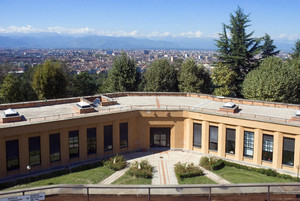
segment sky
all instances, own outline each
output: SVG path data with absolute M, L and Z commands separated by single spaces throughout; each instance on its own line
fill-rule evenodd
M 295 40 L 300 38 L 300 23 L 299 19 L 300 7 L 300 0 L 0 0 L 0 34 L 32 33 L 49 32 L 62 34 L 81 35 L 127 36 L 148 38 L 163 37 L 171 37 L 175 38 L 179 37 L 196 38 L 216 38 L 222 30 L 222 23 L 229 23 L 229 15 L 235 11 L 239 5 L 243 9 L 245 14 L 250 14 L 251 25 L 248 31 L 255 31 L 254 36 L 259 37 L 267 33 L 274 39 L 291 40 Z

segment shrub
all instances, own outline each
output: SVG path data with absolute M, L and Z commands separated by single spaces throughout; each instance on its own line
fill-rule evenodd
M 196 166 L 192 163 L 181 163 L 179 162 L 175 164 L 174 167 L 177 178 L 183 179 L 184 178 L 199 176 L 203 175 L 203 171 L 199 168 L 201 167 Z
M 125 158 L 121 155 L 114 155 L 116 156 L 112 157 L 108 160 L 104 162 L 104 165 L 113 170 L 117 171 L 125 168 L 126 166 L 126 162 Z
M 222 169 L 225 165 L 224 161 L 221 159 L 216 158 L 212 157 L 210 158 L 206 157 L 202 157 L 200 160 L 200 161 L 199 165 L 205 168 L 205 169 L 212 170 L 218 170 Z
M 153 168 L 147 160 L 142 160 L 140 163 L 136 161 L 133 163 L 131 165 L 128 171 L 128 173 L 132 176 L 144 178 L 151 179 L 152 177 L 152 172 Z

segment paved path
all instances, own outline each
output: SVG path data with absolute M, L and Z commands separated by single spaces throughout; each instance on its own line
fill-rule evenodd
M 136 161 L 148 160 L 150 164 L 154 167 L 152 185 L 174 185 L 178 184 L 174 169 L 174 165 L 179 162 L 185 163 L 185 162 L 189 163 L 193 163 L 198 166 L 201 156 L 203 155 L 191 152 L 175 151 L 152 151 L 150 152 L 134 152 L 123 155 L 129 163 Z M 116 172 L 109 177 L 102 181 L 100 184 L 111 184 L 123 175 L 129 169 L 127 168 Z M 216 182 L 220 184 L 228 184 L 230 183 L 212 172 L 208 171 L 203 168 L 201 168 L 206 176 Z

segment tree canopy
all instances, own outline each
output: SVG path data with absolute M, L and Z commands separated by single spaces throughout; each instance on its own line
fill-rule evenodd
M 233 95 L 236 96 L 241 96 L 240 90 L 242 82 L 246 74 L 256 67 L 257 63 L 255 56 L 260 52 L 260 48 L 259 43 L 260 43 L 260 39 L 252 37 L 254 32 L 246 33 L 246 28 L 250 27 L 249 22 L 250 22 L 249 15 L 245 15 L 242 9 L 238 7 L 234 14 L 230 14 L 230 21 L 229 25 L 223 24 L 223 33 L 219 33 L 219 40 L 216 40 L 216 45 L 218 48 L 218 52 L 217 56 L 220 62 L 224 64 L 228 64 L 227 67 L 234 71 L 237 75 L 234 81 L 236 88 Z
M 211 82 L 209 72 L 201 65 L 198 66 L 194 60 L 192 59 L 187 59 L 182 65 L 179 71 L 178 78 L 178 86 L 180 91 L 183 92 L 205 93 L 209 93 L 210 92 Z
M 15 75 L 11 74 L 7 74 L 1 86 L 0 91 L 0 98 L 1 102 L 6 103 L 10 103 L 15 102 L 22 101 L 22 92 L 20 89 L 20 83 L 19 78 Z
M 136 91 L 139 83 L 140 81 L 140 73 L 139 73 L 135 64 L 134 60 L 129 58 L 125 52 L 122 52 L 121 56 L 117 57 L 114 61 L 111 70 L 109 71 L 108 78 L 108 91 L 112 92 L 131 91 Z
M 145 74 L 145 82 L 146 82 L 144 90 L 146 91 L 163 92 L 171 92 L 178 91 L 177 78 L 177 73 L 175 69 L 170 64 L 168 60 L 164 59 L 159 59 L 152 63 L 152 64 Z
M 37 66 L 33 77 L 32 87 L 40 99 L 44 99 L 57 98 L 63 97 L 65 95 L 66 87 L 67 84 L 65 75 L 63 71 L 63 66 L 64 64 L 62 62 L 58 61 L 47 60 L 42 64 Z
M 215 87 L 214 94 L 220 96 L 235 96 L 237 88 L 235 84 L 235 81 L 238 75 L 237 74 L 237 73 L 228 66 L 230 64 L 226 64 L 218 63 L 218 65 L 214 67 L 214 68 L 212 71 L 212 75 L 211 75 L 214 86 Z
M 83 96 L 92 95 L 96 93 L 97 92 L 97 88 L 96 84 L 93 80 L 93 76 L 86 72 L 82 72 L 82 73 L 74 75 L 72 78 L 71 88 L 71 92 L 72 96 Z
M 264 60 L 257 69 L 254 70 L 249 73 L 244 80 L 242 92 L 245 98 L 251 99 L 255 99 L 259 100 L 280 102 L 293 103 L 299 103 L 300 97 L 300 77 L 293 67 L 284 62 L 279 58 L 273 57 L 269 57 Z

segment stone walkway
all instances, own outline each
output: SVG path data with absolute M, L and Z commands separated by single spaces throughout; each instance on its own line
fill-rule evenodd
M 152 185 L 174 185 L 178 184 L 174 169 L 174 165 L 179 162 L 186 162 L 193 163 L 197 166 L 202 155 L 196 153 L 190 152 L 177 151 L 173 151 L 167 150 L 169 151 L 162 151 L 140 152 L 135 152 L 123 155 L 127 160 L 127 162 L 131 163 L 137 161 L 148 160 L 150 164 L 154 167 Z M 111 184 L 119 178 L 124 175 L 124 174 L 128 169 L 128 167 L 124 169 L 113 174 L 109 177 L 102 181 L 100 184 Z M 212 172 L 205 170 L 203 167 L 202 169 L 205 175 L 206 176 L 217 183 L 222 184 L 231 184 L 228 181 L 220 177 Z

